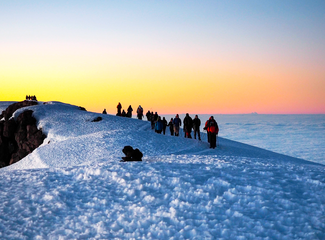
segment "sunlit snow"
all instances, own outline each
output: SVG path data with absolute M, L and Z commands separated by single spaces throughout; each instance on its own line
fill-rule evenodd
M 157 134 L 150 129 L 150 122 L 82 111 L 76 106 L 55 102 L 24 108 L 33 110 L 38 123 L 47 137 L 39 148 L 19 162 L 8 167 L 0 169 L 0 239 L 87 239 L 91 238 L 106 239 L 119 238 L 132 239 L 325 239 L 325 171 L 322 165 L 283 155 L 222 138 L 217 149 L 209 149 L 208 142 Z M 123 154 L 121 150 L 126 144 L 139 149 L 144 153 L 143 162 L 119 162 Z M 98 115 L 104 119 L 99 122 L 92 122 Z M 13 116 L 17 117 L 24 109 L 19 109 Z

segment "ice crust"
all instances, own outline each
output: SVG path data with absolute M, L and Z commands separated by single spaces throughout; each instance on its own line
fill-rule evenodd
M 181 137 L 164 136 L 154 133 L 150 128 L 150 122 L 82 111 L 75 106 L 56 102 L 50 102 L 27 108 L 33 110 L 39 127 L 47 134 L 47 138 L 39 148 L 19 162 L 6 168 L 0 169 L 0 239 L 110 239 L 114 238 L 133 239 L 325 239 L 325 166 L 298 159 L 222 138 L 218 139 L 220 146 L 213 150 L 208 148 L 208 143 Z M 141 149 L 144 155 L 143 162 L 121 163 L 122 149 L 126 144 Z M 91 122 L 98 115 L 104 119 L 99 122 Z M 25 109 L 20 109 L 14 114 L 15 118 Z

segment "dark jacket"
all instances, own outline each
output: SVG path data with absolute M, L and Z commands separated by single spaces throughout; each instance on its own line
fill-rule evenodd
M 176 118 L 176 116 L 173 121 L 174 126 L 177 127 L 181 126 L 182 123 L 180 118 Z
M 193 121 L 193 129 L 195 130 L 199 130 L 200 128 L 201 122 L 199 118 L 194 118 Z
M 166 128 L 168 124 L 166 119 L 163 119 L 162 121 L 163 125 L 163 129 L 167 129 Z
M 189 116 L 187 116 L 185 117 L 183 122 L 185 131 L 190 132 L 191 132 L 192 127 L 193 125 L 193 121 L 191 117 Z

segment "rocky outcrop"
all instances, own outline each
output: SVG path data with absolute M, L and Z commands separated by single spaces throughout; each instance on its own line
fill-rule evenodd
M 27 110 L 23 112 L 18 116 L 16 120 L 11 118 L 13 113 L 19 108 L 38 104 L 37 102 L 33 101 L 25 101 L 11 104 L 0 116 L 1 121 L 0 122 L 0 167 L 4 167 L 19 161 L 30 153 L 43 143 L 46 136 L 42 133 L 41 129 L 37 129 L 36 123 L 36 119 L 32 116 L 33 112 L 32 110 Z
M 102 120 L 102 117 L 99 116 L 95 118 L 90 122 L 98 122 Z

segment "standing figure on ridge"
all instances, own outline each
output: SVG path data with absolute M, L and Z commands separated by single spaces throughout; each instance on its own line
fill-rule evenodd
M 132 117 L 132 113 L 133 109 L 130 104 L 127 110 L 127 114 L 126 114 L 128 118 L 131 118 Z
M 173 121 L 175 136 L 179 136 L 179 131 L 181 124 L 181 119 L 180 119 L 178 114 L 176 114 L 176 116 Z
M 191 117 L 190 117 L 188 113 L 186 113 L 186 115 L 183 121 L 183 126 L 185 127 L 183 127 L 185 135 L 185 138 L 192 138 L 191 135 L 191 130 L 193 126 L 193 121 Z
M 117 112 L 116 116 L 121 116 L 121 112 L 122 106 L 120 102 L 119 102 L 117 106 Z
M 155 132 L 159 133 L 160 135 L 163 129 L 163 121 L 162 121 L 160 116 L 159 115 L 158 119 L 155 124 Z
M 151 112 L 150 120 L 151 124 L 151 128 L 154 129 L 155 123 L 155 118 L 153 112 Z
M 175 135 L 174 134 L 174 130 L 173 119 L 172 117 L 171 119 L 167 126 L 169 126 L 171 136 Z
M 194 135 L 194 139 L 196 139 L 196 133 L 198 136 L 198 140 L 201 140 L 200 135 L 200 128 L 201 122 L 199 118 L 198 119 L 198 115 L 195 115 L 195 118 L 193 120 L 193 125 Z
M 162 120 L 163 126 L 163 134 L 165 135 L 167 124 L 168 126 L 167 121 L 164 116 Z
M 146 112 L 147 121 L 151 121 L 151 114 L 149 110 L 148 110 L 147 114 Z
M 154 117 L 154 122 L 157 122 L 158 120 L 159 115 L 157 114 L 159 113 L 155 112 Z
M 205 127 L 208 133 L 208 137 L 210 144 L 210 148 L 214 148 L 213 149 L 216 147 L 217 137 L 219 130 L 218 125 L 213 116 L 211 116 L 207 122 Z
M 143 116 L 143 109 L 140 104 L 137 110 L 137 118 L 140 120 L 142 120 Z
M 107 112 L 105 108 L 102 113 L 103 114 L 107 114 Z

